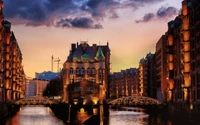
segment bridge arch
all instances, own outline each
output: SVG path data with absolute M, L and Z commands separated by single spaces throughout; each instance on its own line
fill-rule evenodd
M 41 97 L 29 97 L 31 98 L 26 98 L 18 100 L 15 102 L 14 103 L 18 105 L 50 105 L 55 103 L 51 100 Z
M 125 105 L 134 106 L 142 106 L 155 105 L 159 105 L 163 104 L 161 101 L 148 97 L 135 95 L 133 96 L 123 97 L 116 99 L 113 100 L 108 102 L 108 104 L 113 105 L 122 105 L 127 106 Z

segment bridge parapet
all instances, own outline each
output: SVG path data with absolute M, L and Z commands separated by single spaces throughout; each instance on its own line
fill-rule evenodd
M 164 104 L 160 101 L 149 97 L 134 95 L 134 96 L 123 97 L 121 98 L 115 99 L 111 101 L 108 102 L 108 104 L 113 105 L 123 105 L 136 106 L 136 105 L 140 106 L 155 105 L 160 105 Z
M 46 98 L 40 97 L 32 97 L 30 98 L 26 98 L 19 100 L 15 101 L 14 103 L 18 105 L 50 105 L 55 104 L 55 102 Z

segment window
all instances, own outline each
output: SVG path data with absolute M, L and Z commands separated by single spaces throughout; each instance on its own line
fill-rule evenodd
M 94 67 L 92 70 L 92 74 L 96 74 L 96 69 Z
M 70 68 L 69 70 L 69 74 L 73 74 L 73 68 Z
M 87 74 L 91 74 L 91 69 L 89 67 L 87 70 Z
M 85 74 L 85 69 L 83 67 L 81 70 L 81 74 Z
M 80 69 L 78 67 L 76 70 L 76 74 L 80 74 Z

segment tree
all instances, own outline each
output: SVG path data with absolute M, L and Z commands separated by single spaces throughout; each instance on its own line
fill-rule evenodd
M 47 97 L 54 96 L 61 96 L 62 95 L 63 85 L 62 78 L 58 77 L 57 78 L 50 80 L 50 81 L 43 92 L 43 96 L 49 96 Z

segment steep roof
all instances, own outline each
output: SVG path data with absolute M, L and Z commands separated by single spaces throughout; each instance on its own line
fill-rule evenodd
M 97 53 L 96 52 L 96 57 L 97 59 L 104 58 L 105 58 L 105 57 L 102 51 L 101 47 L 99 47 Z

